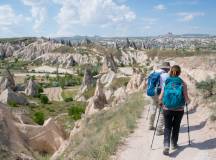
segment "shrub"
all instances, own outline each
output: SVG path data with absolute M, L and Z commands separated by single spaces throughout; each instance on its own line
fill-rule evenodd
M 196 84 L 196 88 L 201 90 L 204 94 L 204 97 L 209 97 L 215 94 L 216 94 L 216 79 L 207 79 L 209 80 L 198 82 Z
M 84 112 L 85 114 L 85 108 L 82 103 L 77 102 L 72 105 L 74 106 L 71 106 L 68 110 L 68 114 L 72 119 L 76 120 L 81 119 L 81 116 Z
M 16 101 L 10 100 L 12 101 L 8 101 L 8 105 L 12 107 L 17 107 L 17 105 Z
M 45 95 L 40 95 L 40 99 L 42 104 L 48 104 L 49 100 L 47 96 Z
M 43 125 L 45 117 L 43 112 L 36 112 L 35 114 L 34 112 L 34 117 L 33 118 L 34 122 L 35 122 L 40 125 Z
M 66 102 L 70 102 L 73 101 L 73 98 L 71 97 L 66 97 L 68 98 L 64 98 L 65 103 Z

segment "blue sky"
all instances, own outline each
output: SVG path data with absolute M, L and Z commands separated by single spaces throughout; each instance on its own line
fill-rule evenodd
M 54 37 L 61 36 L 86 35 L 91 36 L 95 35 L 106 36 L 145 36 L 166 34 L 168 32 L 173 32 L 174 34 L 195 33 L 204 33 L 216 35 L 216 23 L 215 19 L 216 13 L 216 0 L 0 0 L 0 37 L 38 36 L 49 36 Z

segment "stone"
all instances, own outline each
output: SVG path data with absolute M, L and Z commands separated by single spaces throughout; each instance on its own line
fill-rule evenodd
M 21 105 L 25 105 L 29 104 L 28 100 L 23 96 L 22 95 L 17 93 L 13 91 L 9 88 L 7 89 L 6 89 L 1 93 L 0 98 L 0 102 L 7 104 L 12 102 L 16 102 L 14 103 Z
M 101 83 L 100 84 L 100 80 L 98 80 L 97 83 L 94 95 L 92 98 L 91 97 L 85 111 L 85 115 L 89 115 L 88 116 L 93 114 L 103 109 L 107 103 L 107 100 L 105 95 L 103 91 L 103 87 Z
M 25 90 L 25 94 L 29 96 L 36 96 L 38 93 L 38 87 L 35 81 L 31 79 L 28 81 L 28 82 L 27 86 Z

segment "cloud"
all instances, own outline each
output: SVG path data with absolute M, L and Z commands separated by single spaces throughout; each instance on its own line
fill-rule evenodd
M 187 22 L 191 21 L 196 17 L 204 16 L 206 14 L 202 12 L 180 12 L 176 14 L 181 18 L 178 20 Z
M 31 13 L 32 17 L 34 20 L 34 24 L 33 29 L 37 32 L 39 32 L 43 25 L 46 19 L 47 15 L 47 10 L 45 6 L 46 0 L 22 0 L 22 3 L 23 1 L 24 5 L 26 5 L 31 7 Z
M 71 28 L 75 25 L 77 26 L 75 27 L 82 26 L 96 25 L 94 26 L 99 27 L 105 28 L 106 26 L 117 25 L 123 23 L 127 23 L 132 21 L 136 18 L 136 14 L 127 6 L 122 4 L 118 4 L 112 0 L 52 0 L 56 3 L 60 4 L 61 6 L 60 11 L 58 14 L 56 19 L 58 24 L 59 24 L 59 28 L 58 33 L 61 34 L 67 34 L 72 33 L 72 29 Z
M 166 9 L 165 5 L 161 4 L 157 4 L 159 5 L 154 6 L 154 9 L 160 11 L 166 10 Z
M 143 21 L 143 25 L 144 25 L 143 29 L 146 30 L 151 29 L 153 25 L 157 22 L 157 19 L 156 18 L 146 17 L 142 19 Z
M 0 30 L 5 31 L 9 31 L 11 27 L 15 27 L 13 26 L 18 25 L 21 21 L 23 17 L 21 14 L 17 15 L 14 11 L 10 5 L 0 5 Z

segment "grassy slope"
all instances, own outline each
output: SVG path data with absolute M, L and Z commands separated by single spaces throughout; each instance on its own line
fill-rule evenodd
M 96 114 L 89 119 L 85 119 L 85 125 L 83 130 L 73 137 L 73 139 L 70 145 L 67 149 L 62 156 L 63 159 L 67 159 L 73 157 L 74 160 L 88 160 L 93 159 L 104 160 L 109 159 L 110 156 L 114 154 L 117 148 L 123 137 L 127 136 L 133 131 L 136 126 L 136 120 L 140 117 L 145 105 L 145 101 L 142 93 L 137 93 L 130 96 L 127 101 L 119 106 L 113 108 L 107 111 L 99 112 L 101 113 Z

